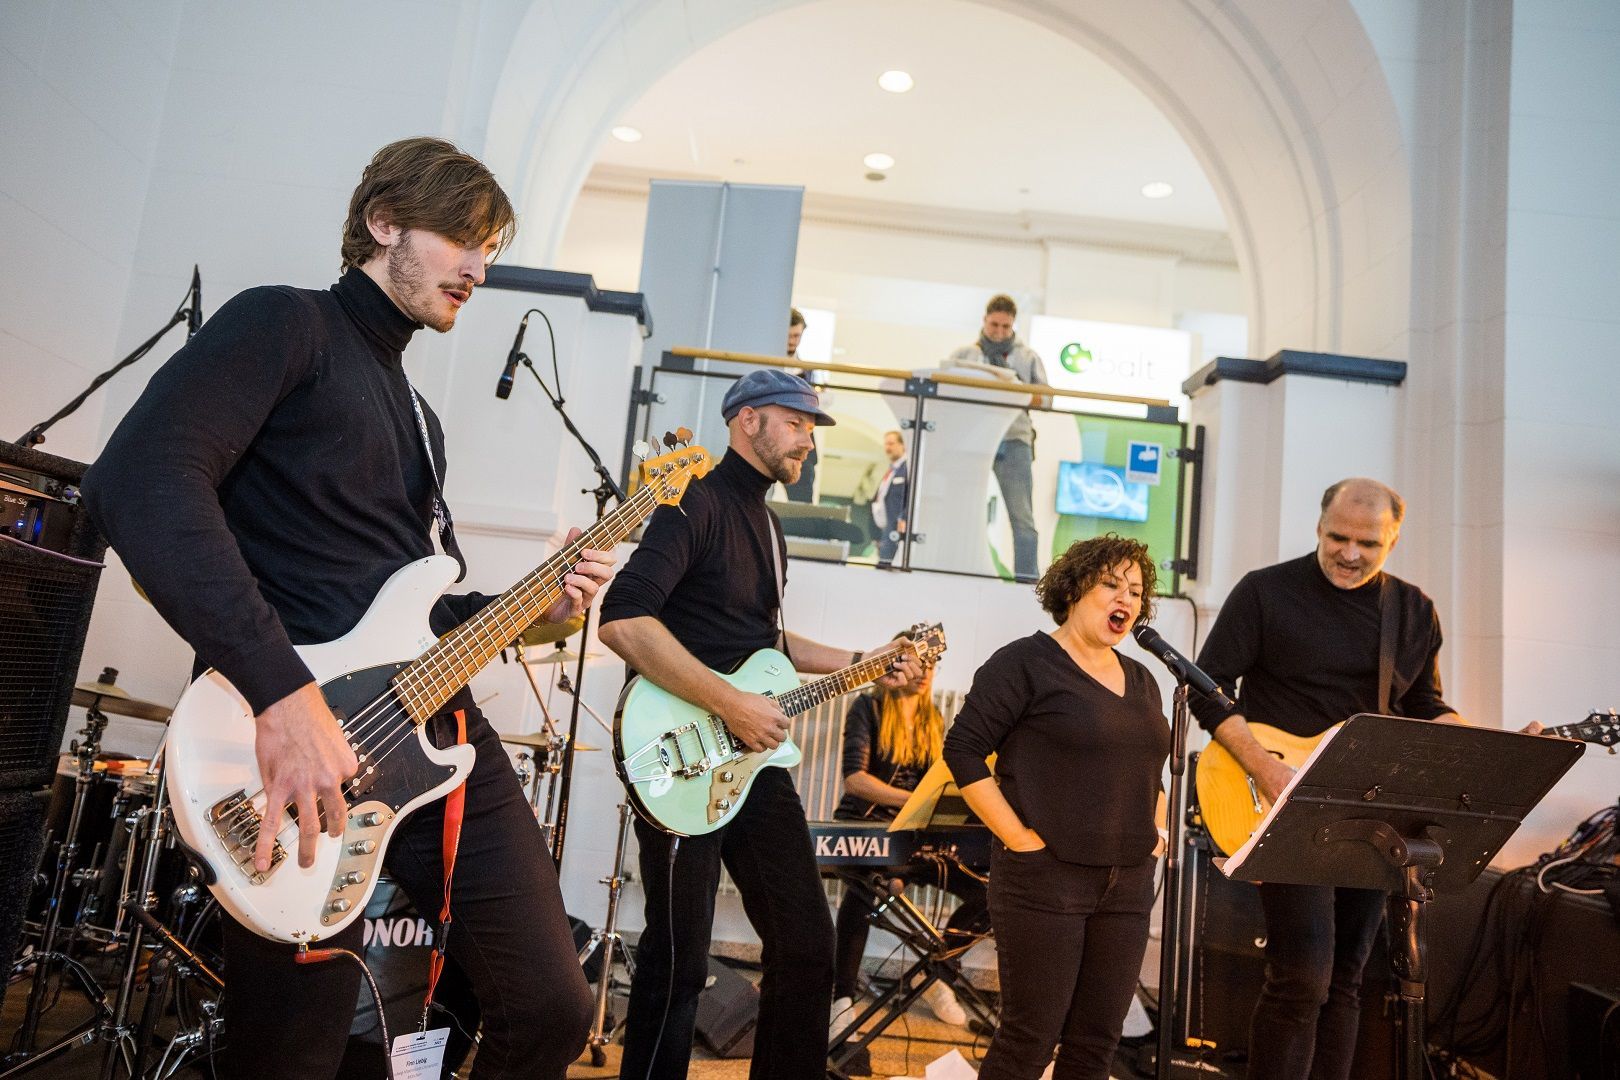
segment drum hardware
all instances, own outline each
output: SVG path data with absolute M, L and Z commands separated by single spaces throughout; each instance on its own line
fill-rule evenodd
M 559 783 L 568 755 L 568 738 L 559 732 L 540 685 L 533 671 L 533 667 L 579 660 L 579 654 L 565 648 L 561 631 L 576 632 L 583 624 L 583 616 L 562 624 L 538 624 L 529 628 L 513 642 L 518 662 L 542 714 L 542 726 L 539 732 L 499 735 L 502 742 L 526 748 L 530 751 L 516 754 L 516 767 L 520 783 L 530 791 L 531 805 L 548 847 L 555 848 Z M 531 644 L 548 644 L 554 642 L 557 646 L 542 659 L 535 659 L 528 649 Z M 566 691 L 568 684 L 566 672 L 559 668 L 558 687 Z M 574 750 L 595 751 L 600 748 L 576 743 Z M 587 660 L 600 654 L 585 653 Z
M 605 1047 L 612 1039 L 617 1023 L 609 1014 L 609 1000 L 613 987 L 613 975 L 615 959 L 623 964 L 627 981 L 634 978 L 633 958 L 617 928 L 619 900 L 625 878 L 624 867 L 632 809 L 627 799 L 619 805 L 619 824 L 613 869 L 610 875 L 598 880 L 608 887 L 608 903 L 603 929 L 593 931 L 588 941 L 578 955 L 582 968 L 598 948 L 602 949 L 601 973 L 596 988 L 595 1008 L 587 1044 L 592 1068 L 600 1068 L 605 1062 Z
M 73 794 L 33 952 L 16 964 L 13 975 L 32 968 L 29 998 L 0 1080 L 20 1076 L 75 1049 L 104 1043 L 101 1077 L 166 1078 L 199 1055 L 211 1054 L 222 1030 L 216 1003 L 222 983 L 203 959 L 152 913 L 157 906 L 159 872 L 174 854 L 160 760 L 155 771 L 144 771 L 145 762 L 98 761 L 109 713 L 161 721 L 169 710 L 128 696 L 112 683 L 117 673 L 109 667 L 97 682 L 78 684 L 74 700 L 86 708 L 86 725 L 70 745 Z M 71 983 L 91 1006 L 93 1015 L 47 1047 L 37 1048 L 40 1017 L 52 1006 L 64 983 Z M 112 802 L 113 840 L 97 841 L 91 861 L 82 865 L 77 858 L 93 816 L 86 812 L 91 792 L 113 781 L 119 786 Z M 157 1027 L 166 1015 L 170 991 L 188 984 L 203 996 L 176 1003 L 177 1028 L 152 1071 L 146 1071 L 146 1056 L 159 1041 Z M 76 953 L 86 944 L 100 944 L 106 957 L 121 963 L 120 980 L 111 996 Z M 204 895 L 195 885 L 182 885 L 172 892 L 172 910 L 181 921 Z M 69 884 L 83 888 L 70 930 L 63 926 Z M 135 992 L 145 982 L 146 997 L 139 1024 L 131 1023 Z M 118 887 L 108 913 L 103 893 L 114 883 Z M 111 927 L 93 925 L 94 918 L 111 913 Z M 210 905 L 192 927 L 204 924 Z M 115 830 L 126 829 L 121 843 Z
M 0 1074 L 3 1078 L 55 1057 L 76 1045 L 86 1045 L 111 1014 L 104 992 L 91 973 L 69 954 L 77 932 L 70 934 L 69 948 L 58 949 L 65 896 L 74 876 L 74 866 L 85 821 L 85 809 L 92 787 L 97 784 L 95 767 L 108 717 L 99 707 L 108 694 L 93 695 L 87 707 L 85 727 L 70 745 L 77 764 L 71 809 L 56 855 L 56 862 L 36 949 L 13 966 L 12 978 L 27 968 L 32 968 L 30 989 L 22 1020 L 6 1062 L 16 1066 Z M 36 1051 L 39 1025 L 53 981 L 51 972 L 58 968 L 71 977 L 97 1014 L 51 1047 Z M 108 690 L 117 672 L 109 668 L 102 673 Z

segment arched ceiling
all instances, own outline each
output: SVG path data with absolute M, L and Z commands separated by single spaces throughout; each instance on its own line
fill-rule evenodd
M 1038 212 L 1225 231 L 1226 218 L 1192 151 L 1160 110 L 1118 70 L 1071 40 L 1023 18 L 965 0 L 818 0 L 758 17 L 692 53 L 615 119 L 644 133 L 640 142 L 625 143 L 603 135 L 596 162 L 617 173 L 713 177 L 738 182 L 801 184 L 814 193 L 991 213 Z M 908 93 L 892 94 L 877 86 L 877 75 L 892 68 L 910 72 L 916 84 Z M 866 179 L 863 157 L 878 150 L 896 159 L 881 183 Z M 1170 183 L 1174 194 L 1161 200 L 1143 197 L 1140 189 L 1151 180 Z

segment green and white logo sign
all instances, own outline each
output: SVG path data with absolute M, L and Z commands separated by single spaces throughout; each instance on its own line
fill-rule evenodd
M 1076 374 L 1081 373 L 1091 362 L 1093 358 L 1092 352 L 1077 342 L 1070 342 L 1063 347 L 1059 355 L 1060 362 L 1065 369 Z

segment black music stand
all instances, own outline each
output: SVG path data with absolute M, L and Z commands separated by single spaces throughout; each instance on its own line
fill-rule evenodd
M 1437 888 L 1460 889 L 1475 880 L 1531 810 L 1583 753 L 1584 743 L 1504 731 L 1359 713 L 1319 748 L 1248 841 L 1221 869 L 1230 877 L 1253 881 L 1369 888 L 1390 891 L 1389 914 L 1396 944 L 1391 956 L 1400 1002 L 1396 1015 L 1401 1080 L 1424 1080 L 1428 1072 L 1424 1025 L 1426 957 L 1424 910 Z

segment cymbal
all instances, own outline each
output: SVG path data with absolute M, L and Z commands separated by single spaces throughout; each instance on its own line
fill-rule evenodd
M 525 663 L 532 666 L 575 662 L 580 658 L 580 654 L 575 651 L 561 646 L 541 652 L 530 653 L 525 655 Z M 598 652 L 586 652 L 585 659 L 592 659 L 599 658 L 602 654 Z
M 171 708 L 134 698 L 115 684 L 96 681 L 87 681 L 75 685 L 70 704 L 87 708 L 94 705 L 103 713 L 163 723 L 170 717 Z
M 562 623 L 537 622 L 524 629 L 516 640 L 526 648 L 555 643 L 572 636 L 583 628 L 585 615 L 581 614 Z
M 505 743 L 540 749 L 548 748 L 550 744 L 550 737 L 543 732 L 517 734 L 499 733 L 500 740 Z M 599 747 L 581 743 L 575 743 L 575 750 L 589 752 L 600 751 Z

